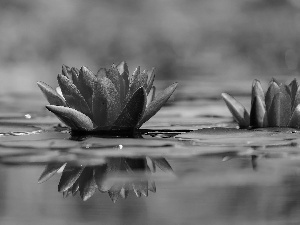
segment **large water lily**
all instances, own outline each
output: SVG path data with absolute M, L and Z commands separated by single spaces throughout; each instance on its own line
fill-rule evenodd
M 288 85 L 280 83 L 276 80 L 272 78 L 267 91 L 265 94 L 259 80 L 254 80 L 252 87 L 251 109 L 249 114 L 243 105 L 234 98 L 226 93 L 222 93 L 222 96 L 227 106 L 234 118 L 241 128 L 251 128 L 274 127 L 283 127 L 300 128 L 300 88 L 296 78 Z
M 131 191 L 138 197 L 144 196 L 148 196 L 148 191 L 156 192 L 155 182 L 150 179 L 151 173 L 156 172 L 156 165 L 164 171 L 173 171 L 170 165 L 165 158 L 152 158 L 148 157 L 134 158 L 117 157 L 113 158 L 106 158 L 105 163 L 95 166 L 81 166 L 69 165 L 69 163 L 49 163 L 41 175 L 38 182 L 41 183 L 45 182 L 58 172 L 63 172 L 58 186 L 58 191 L 63 193 L 64 197 L 71 195 L 75 196 L 78 192 L 84 201 L 93 196 L 97 188 L 101 192 L 108 193 L 112 201 L 115 202 L 120 198 L 126 198 Z M 120 179 L 113 179 L 117 177 Z
M 146 70 L 141 72 L 139 67 L 134 71 L 132 75 L 129 75 L 127 63 L 123 62 L 116 66 L 112 65 L 109 69 L 102 68 L 95 74 L 86 67 L 81 67 L 80 70 L 76 68 L 62 67 L 62 74 L 58 74 L 58 83 L 60 88 L 55 90 L 48 85 L 42 82 L 38 82 L 39 87 L 46 97 L 50 104 L 45 107 L 53 113 L 63 122 L 74 131 L 94 131 L 131 130 L 140 128 L 143 124 L 156 114 L 173 93 L 178 83 L 173 84 L 155 97 L 155 87 L 153 85 L 155 74 L 153 69 L 149 71 Z

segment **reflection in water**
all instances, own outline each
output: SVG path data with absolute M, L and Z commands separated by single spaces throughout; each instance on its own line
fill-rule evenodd
M 114 203 L 120 198 L 126 198 L 130 192 L 134 192 L 137 197 L 148 196 L 148 191 L 156 193 L 156 187 L 155 183 L 151 178 L 151 174 L 155 172 L 157 166 L 164 171 L 172 171 L 172 168 L 165 158 L 154 158 L 144 157 L 138 158 L 113 157 L 109 158 L 106 158 L 104 163 L 100 165 L 92 166 L 73 165 L 69 163 L 49 163 L 39 178 L 39 183 L 45 182 L 56 173 L 63 172 L 58 186 L 58 191 L 63 193 L 64 198 L 70 195 L 75 196 L 78 191 L 81 197 L 85 201 L 91 197 L 95 193 L 96 189 L 103 193 L 107 192 Z

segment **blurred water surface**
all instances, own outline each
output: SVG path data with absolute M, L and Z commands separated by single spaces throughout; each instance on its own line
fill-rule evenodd
M 249 105 L 250 100 L 249 95 L 251 82 L 245 80 L 234 87 L 229 83 L 223 83 L 213 88 L 211 79 L 200 82 L 182 82 L 178 91 L 163 109 L 143 126 L 140 134 L 133 138 L 90 136 L 71 136 L 66 128 L 50 113 L 44 109 L 45 101 L 42 95 L 38 96 L 31 93 L 25 95 L 13 94 L 2 95 L 0 99 L 1 110 L 0 115 L 0 218 L 1 224 L 231 224 L 299 224 L 300 216 L 299 130 L 278 128 L 274 129 L 241 130 L 237 129 L 226 106 L 219 97 L 219 92 L 230 90 L 240 101 Z M 164 86 L 163 82 L 156 86 Z

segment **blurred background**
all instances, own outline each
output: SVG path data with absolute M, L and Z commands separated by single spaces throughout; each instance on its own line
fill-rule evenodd
M 54 86 L 56 85 L 56 75 L 60 73 L 62 64 L 78 67 L 84 65 L 96 72 L 100 66 L 106 66 L 126 60 L 132 70 L 138 65 L 148 69 L 156 66 L 159 79 L 198 79 L 202 76 L 216 77 L 224 80 L 251 77 L 286 75 L 298 76 L 299 72 L 300 58 L 300 0 L 153 0 L 149 1 L 129 0 L 105 0 L 101 1 L 91 0 L 82 1 L 66 0 L 0 0 L 0 93 L 11 91 L 28 91 L 37 90 L 36 81 L 42 80 Z

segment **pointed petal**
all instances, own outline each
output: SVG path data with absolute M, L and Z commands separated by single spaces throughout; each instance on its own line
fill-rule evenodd
M 78 178 L 72 186 L 72 194 L 74 197 L 79 190 L 79 180 Z
M 146 92 L 148 95 L 151 90 L 154 82 L 155 76 L 155 69 L 154 67 L 149 71 L 148 72 L 148 77 L 149 79 L 147 85 Z
M 94 177 L 94 171 L 92 167 L 85 167 L 85 168 L 81 174 L 80 178 L 79 179 L 79 189 L 80 195 L 83 200 L 84 201 L 88 200 L 95 192 L 97 187 Z
M 119 72 L 116 67 L 112 67 L 106 71 L 106 75 L 108 79 L 109 78 L 114 85 L 116 90 L 117 90 L 120 100 L 121 104 L 124 102 L 125 96 L 125 83 L 122 77 L 119 73 Z
M 49 163 L 45 168 L 40 177 L 38 180 L 38 183 L 42 183 L 46 181 L 52 177 L 65 163 Z
M 59 74 L 58 77 L 58 82 L 64 97 L 68 105 L 69 106 L 74 109 L 83 113 L 90 117 L 91 116 L 91 112 L 89 107 L 87 103 L 77 88 L 69 79 L 64 76 Z
M 300 86 L 299 86 L 296 92 L 294 99 L 293 106 L 292 104 L 293 108 L 292 106 L 292 112 L 298 105 L 299 103 L 300 105 Z
M 147 108 L 148 106 L 155 98 L 156 87 L 154 86 L 153 85 L 147 97 Z
M 119 97 L 118 93 L 110 79 L 106 77 L 101 77 L 95 85 L 94 89 L 92 107 L 93 117 L 93 121 L 100 127 L 105 126 L 109 126 L 113 124 L 119 115 L 121 110 L 121 106 Z
M 251 106 L 253 103 L 253 101 L 255 97 L 259 98 L 261 103 L 264 105 L 265 105 L 265 95 L 263 89 L 259 80 L 255 80 L 253 81 L 252 90 L 252 95 Z
M 289 122 L 288 127 L 295 128 L 300 128 L 300 105 L 298 105 L 295 109 L 293 113 Z
M 293 108 L 295 108 L 294 105 L 295 100 L 297 93 L 299 85 L 296 78 L 288 85 L 290 91 L 291 101 Z
M 96 75 L 97 79 L 104 78 L 102 77 L 106 77 L 106 68 L 100 68 L 97 73 Z
M 154 193 L 156 193 L 156 186 L 154 181 L 150 181 L 152 182 L 149 182 L 149 185 L 148 190 Z
M 136 90 L 140 88 L 141 87 L 145 88 L 145 91 L 147 87 L 148 75 L 146 71 L 145 71 L 140 74 L 134 77 L 134 78 L 130 84 L 129 89 L 129 91 L 126 97 L 127 101 L 136 91 Z
M 119 72 L 119 73 L 122 77 L 124 81 L 125 85 L 125 96 L 126 96 L 129 89 L 129 72 L 127 63 L 123 61 L 124 62 L 121 62 L 118 66 L 117 64 L 117 68 Z
M 62 75 L 66 76 L 68 79 L 72 80 L 72 77 L 71 68 L 65 65 L 62 65 Z
M 120 196 L 121 187 L 118 185 L 113 185 L 109 191 L 108 192 L 109 196 L 114 203 L 118 200 L 121 195 Z
M 137 124 L 143 115 L 146 107 L 147 102 L 146 97 L 146 93 L 144 88 L 140 87 L 133 95 L 129 101 L 123 109 L 121 113 L 113 125 L 113 129 L 135 128 Z
M 135 78 L 136 80 L 136 78 L 140 73 L 140 66 L 138 66 L 134 71 L 132 75 L 129 77 L 129 87 Z
M 276 83 L 279 87 L 281 84 L 277 79 L 273 77 L 271 81 L 272 82 Z
M 276 82 L 272 81 L 271 81 L 268 89 L 266 93 L 265 98 L 266 110 L 269 111 L 269 109 L 272 103 L 273 99 L 276 94 L 280 92 L 280 88 L 278 84 Z
M 107 166 L 105 163 L 104 165 L 96 166 L 94 170 L 94 178 L 99 190 L 102 191 L 102 187 L 101 189 L 103 183 L 106 178 L 107 170 Z
M 278 92 L 273 99 L 272 103 L 268 112 L 268 126 L 271 127 L 286 127 L 289 121 L 291 114 L 291 101 L 290 96 L 286 93 Z
M 238 124 L 239 124 L 240 128 L 245 128 L 249 127 L 250 123 L 250 118 L 248 113 L 244 106 L 234 98 L 231 96 L 225 93 L 222 93 L 222 97 L 226 104 L 229 110 Z
M 91 106 L 92 102 L 92 98 L 94 86 L 97 81 L 97 79 L 93 72 L 88 69 L 89 68 L 82 66 L 79 72 L 78 78 L 78 82 L 76 85 L 80 93 L 84 98 L 88 105 Z
M 62 106 L 66 106 L 65 100 L 51 87 L 48 85 L 42 82 L 37 82 L 37 84 L 42 92 L 43 92 L 44 96 L 47 98 L 48 102 L 52 105 Z
M 169 171 L 173 171 L 172 167 L 171 166 L 165 158 L 151 158 L 151 159 L 155 164 L 157 166 L 163 171 L 167 172 Z
M 177 86 L 177 83 L 175 83 L 171 85 L 162 92 L 158 94 L 152 102 L 148 105 L 142 118 L 139 122 L 137 126 L 137 128 L 138 128 L 156 114 L 167 101 L 173 93 L 175 90 Z
M 73 185 L 80 176 L 84 168 L 85 167 L 76 167 L 68 166 L 68 164 L 62 174 L 58 187 L 58 191 L 61 192 L 63 192 L 67 190 L 73 186 Z
M 256 96 L 255 96 L 253 101 L 252 103 L 250 115 L 250 126 L 253 128 L 258 128 L 267 127 L 267 115 L 266 111 L 265 106 L 260 97 Z
M 120 191 L 120 196 L 124 199 L 126 199 L 128 197 L 129 191 L 127 188 L 122 187 Z
M 86 130 L 88 131 L 93 130 L 94 126 L 94 125 L 90 118 L 84 114 L 71 108 L 60 106 L 47 105 L 46 108 L 53 113 L 61 120 L 67 125 L 76 130 Z

